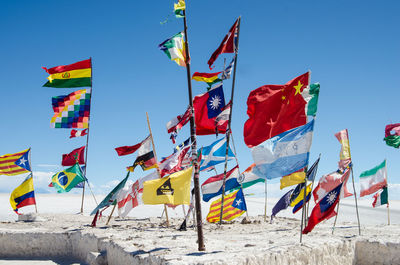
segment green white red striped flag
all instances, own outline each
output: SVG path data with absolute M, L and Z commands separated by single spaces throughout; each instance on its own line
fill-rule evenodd
M 364 171 L 360 176 L 360 194 L 361 198 L 363 196 L 372 194 L 381 189 L 387 186 L 387 177 L 386 160 L 384 160 L 381 164 L 377 166 L 370 170 Z

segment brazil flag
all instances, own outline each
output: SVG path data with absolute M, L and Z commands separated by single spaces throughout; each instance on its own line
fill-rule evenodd
M 56 173 L 52 178 L 52 183 L 53 185 L 56 189 L 58 193 L 67 192 L 68 192 L 73 188 L 79 183 L 83 182 L 84 180 L 83 174 L 78 164 L 73 165 L 75 166 L 70 167 L 63 171 Z

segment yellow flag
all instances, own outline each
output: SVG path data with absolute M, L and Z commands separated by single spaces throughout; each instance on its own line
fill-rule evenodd
M 304 187 L 300 192 L 298 196 L 290 203 L 290 206 L 293 207 L 298 204 L 298 203 L 304 199 Z M 311 187 L 312 183 L 310 183 L 307 187 L 306 192 L 307 197 L 308 195 L 311 191 Z
M 142 199 L 145 204 L 167 204 L 178 205 L 183 204 L 190 205 L 190 188 L 191 178 L 193 169 L 194 168 L 190 167 L 186 169 L 172 174 L 166 177 L 159 179 L 147 181 L 143 183 L 143 192 Z
M 286 187 L 298 184 L 305 182 L 305 177 L 306 175 L 304 171 L 302 172 L 296 172 L 286 176 L 282 177 L 280 181 L 280 189 L 282 189 Z

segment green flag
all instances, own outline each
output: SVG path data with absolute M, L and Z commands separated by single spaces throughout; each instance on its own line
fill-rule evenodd
M 68 192 L 77 185 L 77 184 L 85 181 L 85 179 L 79 165 L 75 163 L 75 165 L 53 175 L 52 179 L 52 183 L 58 193 Z

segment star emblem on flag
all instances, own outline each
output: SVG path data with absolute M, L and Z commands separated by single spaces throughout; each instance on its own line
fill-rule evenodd
M 242 202 L 241 198 L 240 200 L 239 198 L 236 202 L 236 206 L 239 206 Z

